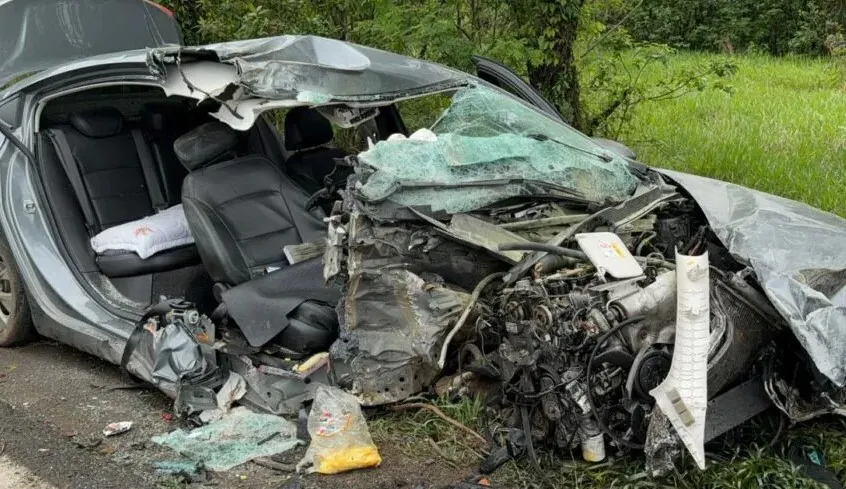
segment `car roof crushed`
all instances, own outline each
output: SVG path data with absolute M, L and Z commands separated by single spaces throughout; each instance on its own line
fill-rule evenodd
M 378 106 L 427 94 L 452 90 L 468 84 L 473 77 L 441 65 L 375 49 L 316 36 L 296 36 L 292 35 L 191 47 L 166 47 L 149 50 L 147 64 L 152 74 L 160 79 L 167 93 L 193 97 L 199 100 L 209 98 L 221 103 L 221 109 L 215 116 L 237 129 L 248 129 L 255 120 L 255 114 L 272 108 L 342 103 L 352 107 Z M 202 69 L 191 68 L 192 64 L 201 64 Z M 214 76 L 206 70 L 215 70 Z

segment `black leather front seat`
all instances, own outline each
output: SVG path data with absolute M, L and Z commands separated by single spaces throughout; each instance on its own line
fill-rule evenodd
M 253 155 L 232 157 L 238 139 L 232 129 L 218 121 L 202 125 L 178 138 L 173 147 L 177 156 L 189 171 L 182 188 L 182 200 L 187 220 L 207 271 L 214 281 L 229 287 L 222 296 L 230 314 L 252 346 L 260 346 L 275 338 L 290 350 L 302 352 L 325 348 L 336 337 L 337 321 L 333 308 L 339 297 L 338 290 L 324 287 L 319 258 L 289 266 L 283 250 L 284 246 L 325 239 L 325 226 L 321 217 L 305 210 L 307 195 L 265 156 Z
M 219 162 L 213 161 L 233 150 L 238 140 L 230 128 L 219 122 L 211 122 L 203 125 L 178 139 L 174 146 L 177 155 L 190 172 L 183 182 L 182 200 L 188 222 L 194 236 L 204 264 L 213 280 L 229 285 L 236 285 L 288 264 L 282 247 L 322 239 L 325 235 L 325 226 L 321 218 L 305 210 L 307 195 L 282 173 L 272 161 L 261 155 L 242 156 Z
M 332 143 L 334 135 L 330 122 L 314 109 L 303 107 L 297 107 L 290 110 L 285 118 L 285 145 L 287 150 L 295 152 L 287 160 L 285 164 L 285 172 L 310 195 L 324 188 L 324 178 L 336 171 L 335 158 L 345 158 L 346 154 L 342 149 L 326 146 Z M 348 167 L 341 167 L 333 177 L 334 182 L 343 182 L 351 171 Z

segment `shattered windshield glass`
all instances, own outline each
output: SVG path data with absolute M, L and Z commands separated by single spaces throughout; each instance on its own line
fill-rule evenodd
M 557 193 L 596 202 L 620 201 L 633 192 L 638 182 L 625 160 L 600 148 L 588 138 L 575 130 L 551 119 L 521 102 L 497 90 L 481 85 L 462 88 L 454 95 L 452 104 L 431 129 L 431 133 L 424 132 L 410 138 L 381 141 L 358 157 L 375 170 L 360 190 L 366 200 L 379 201 L 387 198 L 396 203 L 409 206 L 430 205 L 434 211 L 457 213 L 477 209 L 509 197 L 542 193 Z

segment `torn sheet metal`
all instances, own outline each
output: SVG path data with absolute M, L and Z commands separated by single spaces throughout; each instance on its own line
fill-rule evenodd
M 715 233 L 733 256 L 752 267 L 766 295 L 786 321 L 821 373 L 839 387 L 846 385 L 846 271 L 846 220 L 803 204 L 736 185 L 696 176 L 661 170 L 688 191 L 701 207 Z
M 166 66 L 181 62 L 205 59 L 233 65 L 239 76 L 238 86 L 245 90 L 245 96 L 275 100 L 295 100 L 302 97 L 304 103 L 388 101 L 415 94 L 428 93 L 461 86 L 468 82 L 469 75 L 437 64 L 375 49 L 316 36 L 299 36 L 290 35 L 258 39 L 220 43 L 188 48 L 168 47 L 151 50 L 148 56 L 148 65 L 153 73 L 163 80 L 170 76 Z
M 635 189 L 638 180 L 630 173 L 627 162 L 617 155 L 607 152 L 573 129 L 555 122 L 544 115 L 501 92 L 482 86 L 461 88 L 454 96 L 452 105 L 431 129 L 438 137 L 434 140 L 395 139 L 379 142 L 359 156 L 360 161 L 373 169 L 360 191 L 365 200 L 376 202 L 388 199 L 398 204 L 411 206 L 430 205 L 432 210 L 454 213 L 471 211 L 510 197 L 535 193 L 554 193 L 557 189 L 564 195 L 596 202 L 625 200 Z
M 458 243 L 441 239 L 428 228 L 418 225 L 377 225 L 362 214 L 354 213 L 350 218 L 348 239 L 349 243 L 344 296 L 339 306 L 340 339 L 334 343 L 330 351 L 334 383 L 357 396 L 365 406 L 399 401 L 415 394 L 433 383 L 440 371 L 438 364 L 441 343 L 455 320 L 467 305 L 470 290 L 485 276 L 502 268 L 504 263 L 495 258 L 475 252 Z
M 312 399 L 317 386 L 328 384 L 328 362 L 319 360 L 325 358 L 325 353 L 316 355 L 299 365 L 310 365 L 306 370 L 294 365 L 289 368 L 257 364 L 246 356 L 231 354 L 225 356 L 223 360 L 230 370 L 243 377 L 247 384 L 246 394 L 240 399 L 238 403 L 266 412 L 289 415 L 296 414 L 303 403 Z
M 303 443 L 296 438 L 296 424 L 278 416 L 255 413 L 244 407 L 237 407 L 221 418 L 209 424 L 190 431 L 180 430 L 151 438 L 154 443 L 171 448 L 191 460 L 202 463 L 209 469 L 215 471 L 225 471 L 259 457 L 266 457 L 285 452 Z
M 677 312 L 675 346 L 671 367 L 666 379 L 649 393 L 655 398 L 656 404 L 667 417 L 701 470 L 705 470 L 704 431 L 708 396 L 707 381 L 708 371 L 707 367 L 710 329 L 710 286 L 707 254 L 699 256 L 687 256 L 677 253 Z
M 172 398 L 178 397 L 179 387 L 183 381 L 202 377 L 213 371 L 216 363 L 214 351 L 210 346 L 215 334 L 214 324 L 206 317 L 198 314 L 196 310 L 172 309 L 165 313 L 148 319 L 136 332 L 137 340 L 133 345 L 126 362 L 127 370 L 150 382 Z
M 359 396 L 363 405 L 373 405 L 404 399 L 432 383 L 440 370 L 437 365 L 439 348 L 451 324 L 466 306 L 468 294 L 447 288 L 435 282 L 426 282 L 419 276 L 406 270 L 395 269 L 379 271 L 363 271 L 351 277 L 344 301 L 346 305 L 344 323 L 347 327 L 342 329 L 341 340 L 332 346 L 333 368 L 340 384 Z

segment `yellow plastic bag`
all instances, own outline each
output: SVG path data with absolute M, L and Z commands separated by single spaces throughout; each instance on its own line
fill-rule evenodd
M 359 404 L 355 397 L 337 388 L 320 386 L 316 392 L 307 425 L 308 431 L 311 437 L 311 443 L 304 457 L 297 466 L 298 471 L 308 466 L 307 471 L 325 474 L 332 474 L 362 468 L 376 467 L 380 465 L 381 459 L 377 448 L 373 442 Z

